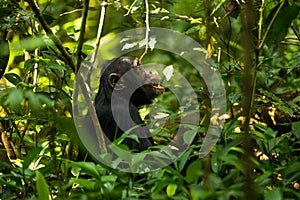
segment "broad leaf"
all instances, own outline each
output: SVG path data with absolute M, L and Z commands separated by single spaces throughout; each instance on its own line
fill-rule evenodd
M 38 195 L 38 199 L 41 200 L 46 200 L 50 199 L 50 195 L 49 186 L 46 181 L 43 175 L 38 171 L 36 171 L 36 186 Z
M 298 16 L 299 12 L 299 7 L 295 5 L 297 4 L 289 5 L 288 1 L 286 1 L 276 17 L 272 25 L 266 41 L 269 44 L 277 44 L 281 42 L 287 34 L 287 33 L 292 21 Z M 279 5 L 272 9 L 272 10 L 267 18 L 266 23 L 270 24 L 277 11 L 280 7 L 281 2 Z

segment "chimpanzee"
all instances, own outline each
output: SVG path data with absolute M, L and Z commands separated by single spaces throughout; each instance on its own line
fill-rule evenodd
M 98 92 L 95 98 L 95 107 L 100 124 L 103 132 L 111 142 L 120 137 L 122 134 L 130 129 L 130 134 L 135 134 L 138 138 L 138 142 L 134 139 L 126 137 L 122 143 L 128 146 L 132 150 L 140 152 L 147 149 L 149 147 L 154 145 L 154 143 L 150 133 L 144 122 L 141 118 L 138 111 L 140 106 L 143 105 L 150 104 L 154 98 L 158 96 L 164 92 L 164 87 L 160 85 L 160 79 L 157 75 L 145 70 L 139 65 L 139 61 L 137 58 L 127 57 L 120 57 L 115 60 L 105 68 L 102 70 L 102 74 L 100 80 L 100 84 Z M 138 128 L 134 126 L 139 125 Z

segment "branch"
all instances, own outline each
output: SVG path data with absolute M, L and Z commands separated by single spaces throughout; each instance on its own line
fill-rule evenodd
M 300 36 L 297 32 L 293 24 L 292 23 L 291 27 L 298 40 L 300 40 Z
M 274 15 L 270 22 L 269 26 L 268 26 L 263 38 L 258 47 L 259 50 L 263 45 L 266 39 L 273 24 L 279 13 L 279 12 L 285 3 L 285 0 L 283 0 L 281 4 Z
M 128 16 L 132 10 L 134 6 L 137 2 L 139 0 L 135 0 L 131 5 L 129 9 L 128 8 L 128 12 L 123 16 Z
M 17 156 L 15 151 L 13 150 L 15 149 L 17 149 L 12 146 L 13 145 L 9 139 L 8 134 L 5 130 L 1 122 L 0 123 L 0 138 L 2 142 L 2 146 L 3 145 L 6 152 L 7 157 L 11 160 L 13 160 L 19 158 L 21 158 Z M 5 158 L 4 160 L 1 156 L 0 160 L 1 161 L 5 161 Z M 1 149 L 1 154 L 2 154 L 2 148 Z M 17 154 L 19 154 L 18 152 Z M 1 155 L 2 157 L 3 155 Z
M 149 9 L 148 0 L 145 0 L 146 12 L 146 20 L 145 18 L 146 27 L 145 40 L 146 44 L 144 52 L 139 59 L 139 61 L 141 61 L 145 55 L 146 55 L 149 47 L 149 34 L 150 30 L 149 19 Z
M 100 152 L 103 153 L 107 153 L 107 151 L 105 143 L 104 135 L 96 114 L 95 108 L 92 103 L 89 97 L 88 98 L 88 93 L 86 84 L 84 84 L 83 78 L 81 74 L 79 74 L 78 79 L 81 83 L 80 84 L 85 98 L 88 105 L 88 109 L 90 113 L 92 120 L 93 125 L 95 128 L 96 133 L 97 137 L 100 147 Z M 92 55 L 91 61 L 92 65 L 94 64 L 98 53 L 98 51 L 100 44 L 101 36 L 104 24 L 105 14 L 106 10 L 106 6 L 109 4 L 107 2 L 103 1 L 101 4 L 101 12 L 98 29 L 95 47 L 95 49 Z
M 251 0 L 246 1 L 245 7 L 243 11 L 242 18 L 242 28 L 243 32 L 242 36 L 243 56 L 244 69 L 243 76 L 243 89 L 243 96 L 242 101 L 243 113 L 244 120 L 242 125 L 243 135 L 243 147 L 244 153 L 242 154 L 243 166 L 243 176 L 245 180 L 244 191 L 246 200 L 257 199 L 257 193 L 254 181 L 252 174 L 254 170 L 253 161 L 251 156 L 253 149 L 253 142 L 251 137 L 250 120 L 252 116 L 253 106 L 255 96 L 256 82 L 256 73 L 258 62 L 259 49 L 256 49 L 258 45 L 253 42 L 257 40 L 258 33 L 253 31 L 257 28 L 256 10 Z
M 98 49 L 100 45 L 100 41 L 103 28 L 104 24 L 105 14 L 106 10 L 106 6 L 109 4 L 107 2 L 103 1 L 101 4 L 101 13 L 99 23 L 98 29 L 96 42 L 95 46 L 95 50 L 93 54 L 91 59 L 91 63 L 93 63 L 94 65 L 98 51 Z
M 95 129 L 95 131 L 99 145 L 99 149 L 101 154 L 107 153 L 107 150 L 104 135 L 102 129 L 98 120 L 95 108 L 92 102 L 85 82 L 83 76 L 86 74 L 78 73 L 77 76 L 77 86 L 79 85 L 80 89 L 81 88 L 83 96 L 87 104 L 88 110 L 89 110 L 92 123 Z M 76 93 L 74 93 L 75 97 L 75 99 L 78 99 L 78 94 Z M 86 68 L 88 67 L 86 66 L 85 66 Z M 77 90 L 78 92 L 78 87 Z
M 264 4 L 264 0 L 262 0 L 261 3 L 259 11 L 259 15 L 258 28 L 258 41 L 260 42 L 262 38 L 263 24 L 263 18 Z
M 84 36 L 86 28 L 86 24 L 88 13 L 89 4 L 89 0 L 84 0 L 84 4 L 82 20 L 80 31 L 79 42 L 78 41 L 77 54 L 77 59 L 76 70 L 75 72 L 77 73 L 80 67 L 82 60 L 82 48 L 84 41 Z
M 50 27 L 43 16 L 34 0 L 26 0 L 38 19 L 40 23 L 45 31 L 48 37 L 51 39 L 62 54 L 68 64 L 69 64 L 73 71 L 74 73 L 76 70 L 76 69 L 75 65 L 71 56 L 63 46 L 62 42 L 61 41 L 52 31 Z

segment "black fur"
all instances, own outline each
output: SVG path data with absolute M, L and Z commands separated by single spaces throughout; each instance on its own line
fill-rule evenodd
M 135 134 L 138 138 L 138 142 L 130 138 L 123 139 L 123 144 L 125 144 L 131 149 L 139 152 L 145 150 L 149 147 L 154 145 L 150 132 L 141 118 L 138 111 L 138 107 L 142 105 L 150 104 L 153 99 L 164 92 L 164 88 L 159 85 L 161 79 L 157 76 L 139 66 L 137 59 L 128 57 L 122 57 L 115 60 L 108 66 L 102 70 L 102 74 L 100 80 L 100 86 L 95 99 L 95 107 L 100 124 L 104 134 L 105 134 L 110 141 L 113 141 L 121 136 L 126 131 L 139 124 L 139 127 L 132 130 L 129 134 Z M 113 90 L 115 96 L 112 102 L 112 98 Z M 134 92 L 130 96 L 130 90 Z M 128 108 L 129 110 L 130 117 L 128 117 Z M 112 116 L 115 112 L 117 116 Z M 116 103 L 112 105 L 115 101 Z

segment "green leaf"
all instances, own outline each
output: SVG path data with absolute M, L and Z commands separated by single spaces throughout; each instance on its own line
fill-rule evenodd
M 50 193 L 49 186 L 46 181 L 43 175 L 38 171 L 36 171 L 36 186 L 38 195 L 38 199 L 41 200 L 49 200 L 50 198 Z
M 281 200 L 283 199 L 282 194 L 278 188 L 273 188 L 273 189 L 269 191 L 265 191 L 264 198 L 264 199 L 269 200 L 269 199 L 272 200 Z
M 49 65 L 47 65 L 47 68 L 51 69 L 62 70 L 66 70 L 66 67 L 63 66 L 58 64 L 52 63 Z
M 175 195 L 176 191 L 176 190 L 178 186 L 177 184 L 169 184 L 167 187 L 166 191 L 167 193 L 168 198 L 169 197 L 173 197 Z
M 49 15 L 45 14 L 44 13 L 44 17 L 47 23 L 50 24 L 56 20 L 55 18 Z
M 15 85 L 16 85 L 23 80 L 21 80 L 21 79 L 17 74 L 13 73 L 6 73 L 4 76 L 8 81 Z
M 285 170 L 285 174 L 288 176 L 294 175 L 298 172 L 300 171 L 300 162 L 297 161 L 297 162 L 290 163 L 286 168 Z
M 38 148 L 31 150 L 25 158 L 23 162 L 23 168 L 26 169 L 27 169 L 34 159 L 37 159 L 39 157 L 39 153 L 41 152 L 43 148 L 39 147 Z
M 299 12 L 299 7 L 295 5 L 297 4 L 290 5 L 286 0 L 283 6 L 276 17 L 276 18 L 273 23 L 269 32 L 266 42 L 269 44 L 277 44 L 281 42 L 287 34 L 287 33 L 292 21 L 298 16 Z M 281 2 L 273 9 L 272 10 L 267 18 L 266 23 L 269 24 L 273 18 L 275 14 L 280 7 Z
M 52 107 L 53 107 L 55 103 L 54 101 L 50 99 L 49 95 L 47 95 L 40 93 L 34 93 L 36 94 L 36 98 L 39 100 L 42 105 L 44 104 L 51 108 Z
M 181 171 L 183 170 L 186 163 L 189 158 L 189 157 L 193 150 L 191 147 L 190 149 L 189 149 L 182 155 L 178 161 L 179 162 L 178 166 L 178 170 Z
M 13 9 L 12 8 L 2 7 L 4 8 L 0 8 L 0 18 L 7 17 L 5 16 L 10 16 L 12 13 Z M 2 3 L 2 1 L 0 2 Z M 4 5 L 0 5 L 2 6 Z
M 25 92 L 24 95 L 28 100 L 29 105 L 32 110 L 35 111 L 39 110 L 41 107 L 41 103 L 33 91 L 32 91 L 29 90 Z
M 259 90 L 258 88 L 259 92 L 260 92 L 267 97 L 272 99 L 272 101 L 268 100 L 270 102 L 277 108 L 283 112 L 291 116 L 292 116 L 294 112 L 292 108 L 290 108 L 290 106 L 283 100 L 277 96 L 273 93 L 266 90 L 260 88 Z
M 104 182 L 116 182 L 118 177 L 119 176 L 113 175 L 105 175 L 101 176 L 101 181 Z
M 202 187 L 196 184 L 194 184 L 193 186 L 192 184 L 190 191 L 191 195 L 191 199 L 194 200 L 199 200 L 212 199 L 216 199 L 218 198 L 213 198 L 213 193 L 216 191 L 205 189 Z M 228 197 L 227 199 L 229 199 Z
M 294 98 L 293 101 L 295 103 L 300 102 L 300 96 L 298 96 Z
M 197 129 L 192 129 L 194 130 L 190 130 L 185 132 L 183 137 L 185 145 L 186 144 L 191 144 L 191 143 L 194 139 L 197 132 Z
M 33 69 L 35 64 L 38 63 L 39 59 L 29 59 L 25 61 L 24 66 L 25 72 L 27 72 L 27 73 L 31 71 Z
M 1 41 L 3 42 L 0 41 L 0 50 L 1 48 L 0 55 L 0 80 L 5 72 L 9 59 L 10 53 L 8 45 L 8 42 L 5 40 Z
M 90 181 L 92 180 L 79 178 L 77 179 L 73 182 L 79 185 L 84 188 L 88 189 L 89 190 L 94 190 L 96 186 L 96 182 L 94 181 Z
M 7 186 L 11 188 L 15 188 L 19 190 L 22 190 L 22 187 L 21 186 L 16 184 L 17 183 L 10 181 L 12 180 L 8 180 L 8 181 L 3 179 L 3 178 L 0 177 L 0 184 L 3 185 Z M 2 192 L 1 196 L 3 194 Z
M 297 138 L 298 140 L 300 137 L 300 122 L 293 122 L 292 125 L 292 132 Z
M 97 178 L 101 177 L 99 175 L 99 173 L 96 168 L 96 165 L 92 162 L 73 162 L 73 164 L 81 168 L 82 172 L 83 172 L 91 176 L 92 177 Z
M 82 48 L 82 50 L 89 51 L 90 51 L 94 50 L 94 46 L 86 44 L 84 44 Z
M 201 177 L 200 176 L 202 171 L 202 164 L 201 160 L 197 160 L 193 162 L 188 166 L 186 174 L 186 177 L 185 178 L 188 183 L 192 183 L 196 181 L 196 180 Z
M 16 111 L 17 109 L 18 111 L 21 107 L 21 101 L 23 100 L 23 96 L 22 91 L 21 91 L 17 89 L 14 89 L 10 92 L 9 92 L 8 96 L 4 104 L 4 105 L 8 105 L 9 108 Z

